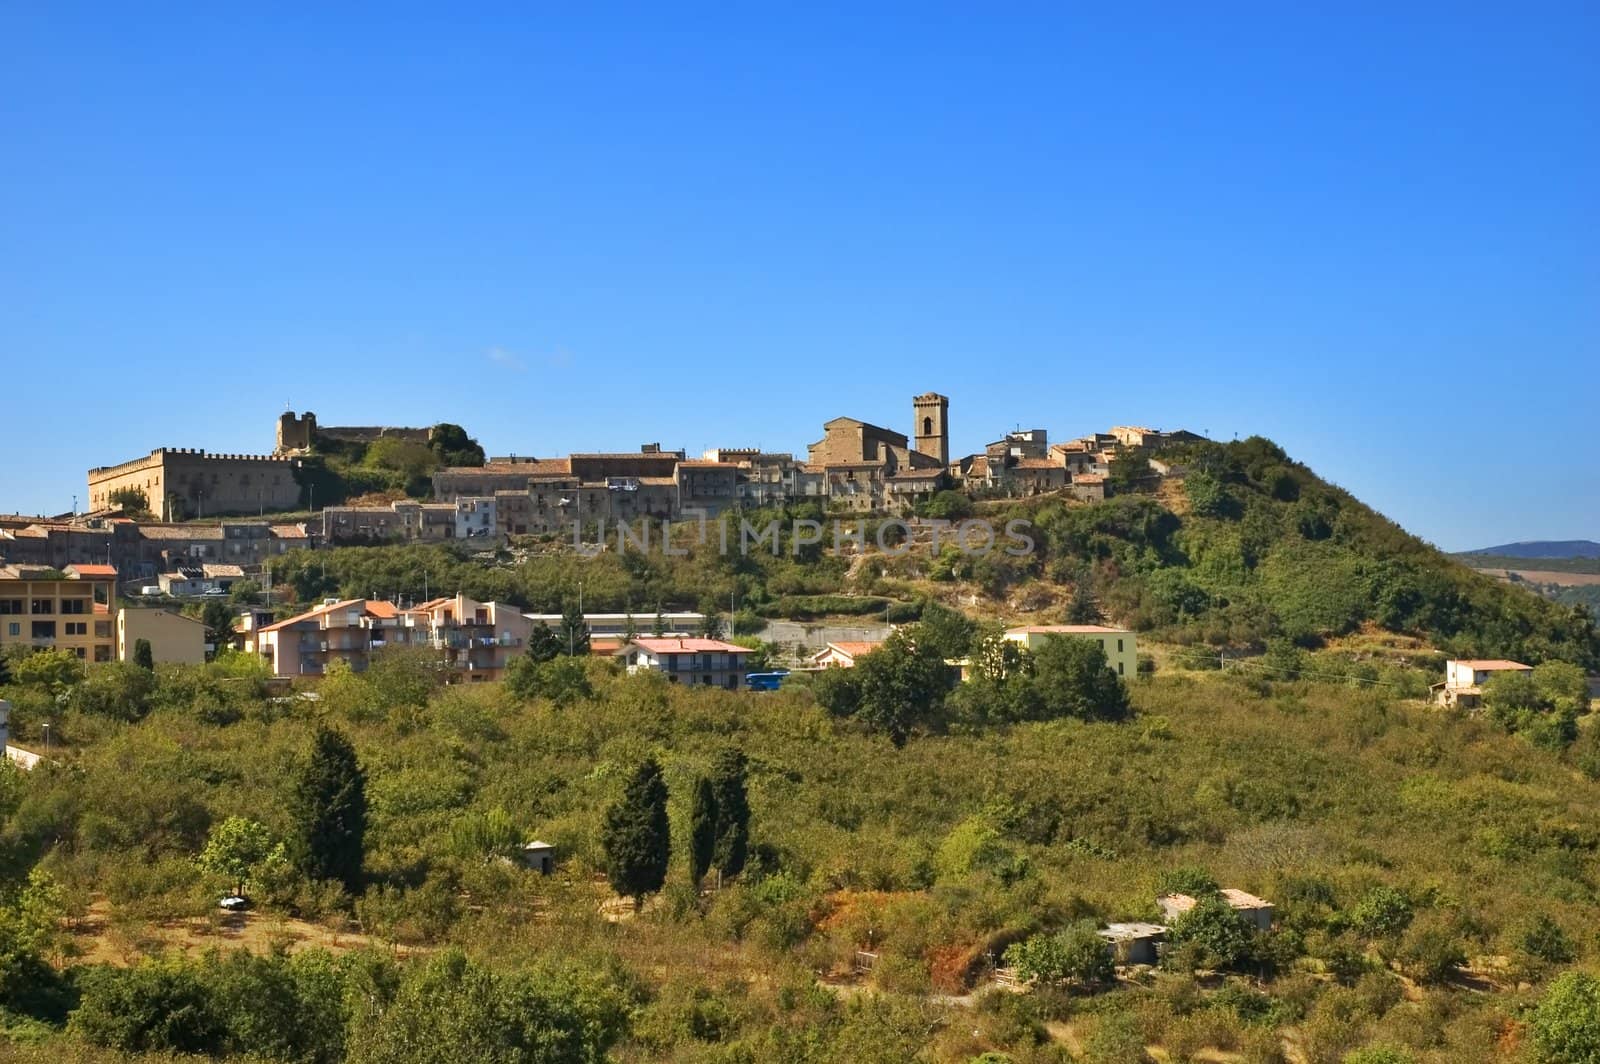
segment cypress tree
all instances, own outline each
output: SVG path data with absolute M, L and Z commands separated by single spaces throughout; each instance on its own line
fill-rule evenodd
M 541 663 L 552 660 L 566 652 L 566 646 L 553 630 L 543 623 L 535 623 L 530 630 L 526 648 L 526 655 L 536 663 Z
M 703 776 L 696 780 L 689 825 L 689 852 L 692 883 L 697 890 L 712 864 L 717 837 L 717 808 L 714 789 L 709 779 Z
M 133 653 L 133 663 L 139 667 L 152 672 L 154 666 L 152 645 L 148 639 L 141 638 L 136 640 Z
M 658 603 L 652 626 L 652 635 L 655 637 L 662 637 L 666 635 L 668 627 L 663 611 L 659 603 Z
M 724 877 L 736 876 L 744 867 L 747 856 L 750 812 L 746 792 L 746 760 L 742 751 L 730 747 L 719 754 L 714 764 L 711 778 L 717 825 L 713 862 Z
M 353 893 L 360 890 L 362 883 L 363 846 L 367 815 L 364 774 L 350 741 L 341 733 L 320 725 L 313 738 L 311 753 L 298 772 L 292 797 L 292 810 L 298 830 L 302 864 L 307 874 L 314 878 L 337 880 Z
M 664 884 L 670 856 L 670 836 L 667 808 L 667 790 L 660 765 L 652 758 L 647 758 L 637 769 L 625 787 L 622 796 L 605 812 L 601 841 L 607 860 L 609 882 L 618 895 L 633 897 L 636 909 L 641 906 L 645 895 L 660 889 Z
M 583 615 L 579 610 L 575 602 L 568 602 L 563 611 L 560 627 L 559 638 L 560 653 L 575 656 L 587 656 L 589 652 L 590 632 Z

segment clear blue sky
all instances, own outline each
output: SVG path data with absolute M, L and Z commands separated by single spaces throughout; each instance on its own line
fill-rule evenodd
M 855 5 L 406 7 L 384 4 L 268 17 L 258 6 L 8 4 L 0 12 L 0 346 L 9 450 L 0 466 L 0 510 L 63 512 L 84 490 L 84 470 L 166 445 L 265 451 L 286 400 L 332 424 L 463 422 L 492 453 L 751 444 L 800 452 L 840 413 L 909 431 L 911 394 L 934 389 L 952 396 L 953 448 L 965 454 L 1018 424 L 1065 437 L 1123 422 L 1267 436 L 1413 530 L 1452 550 L 1517 538 L 1600 538 L 1600 8 L 1539 2 L 1515 4 L 1261 6 Z

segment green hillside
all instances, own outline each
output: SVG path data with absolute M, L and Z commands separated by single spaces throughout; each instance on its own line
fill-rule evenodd
M 1490 723 L 1398 701 L 1384 690 L 1179 671 L 1131 684 L 1132 715 L 1114 724 L 1065 719 L 1008 726 L 953 720 L 897 749 L 884 736 L 821 710 L 803 689 L 766 696 L 685 689 L 594 663 L 556 702 L 496 684 L 438 690 L 418 660 L 398 654 L 365 675 L 334 674 L 316 700 L 269 701 L 242 665 L 161 668 L 152 682 L 107 665 L 69 689 L 56 722 L 60 770 L 0 771 L 0 1033 L 8 1060 L 121 1059 L 95 1050 L 163 1048 L 274 1060 L 396 1062 L 472 1059 L 514 1061 L 965 1062 L 1126 1062 L 1150 1059 L 1338 1063 L 1361 1046 L 1418 1064 L 1524 1060 L 1527 1046 L 1585 1018 L 1583 973 L 1600 963 L 1591 917 L 1600 901 L 1600 732 L 1590 726 L 1565 753 L 1532 745 Z M 1249 890 L 1277 904 L 1277 929 L 1261 936 L 1215 915 L 1189 926 L 1162 969 L 1112 983 L 1069 981 L 1020 994 L 991 986 L 988 965 L 1015 941 L 1075 941 L 1082 921 L 1155 919 L 1157 890 L 1210 883 Z M 318 724 L 350 735 L 366 781 L 365 866 L 357 895 L 303 872 L 306 760 Z M 606 814 L 643 758 L 661 763 L 673 836 L 665 886 L 637 915 L 607 887 Z M 686 855 L 695 782 L 735 747 L 748 759 L 749 850 L 742 874 L 702 897 L 691 888 Z M 55 699 L 36 676 L 8 689 L 30 741 Z M 530 837 L 554 843 L 561 868 L 548 879 L 503 860 Z M 215 899 L 243 877 L 257 908 L 245 918 L 218 915 Z M 121 683 L 119 700 L 79 696 L 77 686 Z M 258 821 L 259 840 L 225 819 Z
M 832 613 L 910 620 L 927 600 L 958 604 L 981 619 L 1019 621 L 1107 618 L 1174 645 L 1257 650 L 1280 638 L 1308 647 L 1367 628 L 1418 637 L 1444 653 L 1541 661 L 1556 657 L 1600 669 L 1600 643 L 1591 616 L 1477 573 L 1421 541 L 1292 460 L 1270 441 L 1255 438 L 1230 444 L 1204 444 L 1164 458 L 1188 469 L 1148 494 L 1134 491 L 1092 506 L 1051 497 L 978 503 L 974 511 L 998 526 L 1018 517 L 1032 523 L 1035 549 L 1025 557 L 966 557 L 947 544 L 936 558 L 921 541 L 900 557 L 875 556 L 860 566 L 813 546 L 794 557 L 785 540 L 780 558 L 761 551 L 742 556 L 697 546 L 692 527 L 680 531 L 687 558 L 613 551 L 582 559 L 563 540 L 529 544 L 533 555 L 492 565 L 461 558 L 442 547 L 351 548 L 290 556 L 276 567 L 274 576 L 309 602 L 327 594 L 422 596 L 427 588 L 554 611 L 577 596 L 580 581 L 588 610 L 653 612 L 659 607 L 725 612 L 734 600 L 750 625 L 760 616 L 812 617 Z M 818 506 L 733 515 L 758 527 L 770 519 L 829 518 Z M 934 512 L 965 516 L 971 503 L 935 499 Z

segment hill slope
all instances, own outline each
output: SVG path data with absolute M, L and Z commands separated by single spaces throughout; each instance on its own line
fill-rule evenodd
M 1464 553 L 1468 555 L 1488 555 L 1521 558 L 1600 558 L 1600 542 L 1589 540 L 1571 540 L 1567 541 L 1525 541 L 1484 548 Z
M 1053 496 L 980 502 L 976 512 L 998 528 L 1014 518 L 1030 522 L 1034 545 L 1025 556 L 966 556 L 948 541 L 935 556 L 923 528 L 907 553 L 850 558 L 782 538 L 776 554 L 759 549 L 747 555 L 692 545 L 692 529 L 684 528 L 687 557 L 617 552 L 582 558 L 560 539 L 529 544 L 532 554 L 490 566 L 460 558 L 441 547 L 352 548 L 287 556 L 274 572 L 307 602 L 328 594 L 365 595 L 374 590 L 420 598 L 427 587 L 551 611 L 576 598 L 580 581 L 586 609 L 638 612 L 644 630 L 656 608 L 690 607 L 718 613 L 736 600 L 745 628 L 763 618 L 875 613 L 890 621 L 912 620 L 927 601 L 943 601 L 991 622 L 1108 620 L 1129 626 L 1157 642 L 1258 649 L 1275 639 L 1311 646 L 1365 629 L 1416 637 L 1447 653 L 1538 661 L 1557 657 L 1600 668 L 1600 645 L 1591 616 L 1475 572 L 1415 537 L 1289 458 L 1272 442 L 1256 438 L 1164 455 L 1188 470 L 1149 493 L 1128 493 L 1094 505 Z M 772 518 L 827 518 L 817 503 L 735 516 L 730 542 L 737 545 L 739 517 L 759 526 Z M 965 499 L 946 498 L 939 513 L 960 518 L 973 509 Z

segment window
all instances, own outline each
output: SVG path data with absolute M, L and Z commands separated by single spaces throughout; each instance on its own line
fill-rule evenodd
M 20 614 L 24 613 L 24 601 L 21 599 L 0 599 L 0 615 L 7 615 Z
M 705 674 L 703 677 L 703 685 L 708 686 L 713 685 L 713 677 L 709 674 Z
M 1125 664 L 1119 661 L 1118 666 L 1118 675 L 1125 675 Z
M 1119 654 L 1123 652 L 1124 648 L 1124 642 L 1120 637 L 1117 641 L 1117 650 Z
M 8 624 L 8 635 L 12 637 L 20 637 L 20 622 L 12 622 Z
M 75 654 L 79 659 L 84 659 L 87 657 L 85 648 L 81 647 L 77 647 L 73 649 Z
M 87 633 L 87 622 L 66 622 L 64 627 L 66 636 L 85 636 Z
M 63 598 L 60 602 L 59 612 L 64 615 L 81 615 L 87 613 L 88 599 L 67 599 Z
M 111 647 L 107 645 L 97 645 L 94 649 L 94 660 L 98 663 L 104 663 L 111 661 Z
M 35 639 L 48 638 L 53 639 L 56 634 L 56 626 L 54 621 L 33 621 L 31 628 L 31 637 Z
M 95 624 L 95 638 L 106 639 L 111 637 L 111 626 L 110 622 L 98 621 Z
M 31 608 L 30 612 L 35 615 L 48 615 L 54 613 L 54 600 L 50 599 L 33 599 L 31 602 Z

